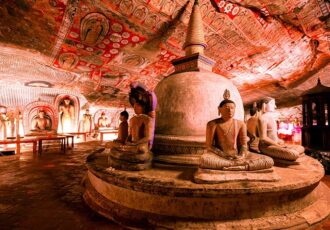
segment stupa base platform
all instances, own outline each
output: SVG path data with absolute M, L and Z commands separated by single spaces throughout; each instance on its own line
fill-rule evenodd
M 154 167 L 148 170 L 136 172 L 118 170 L 108 167 L 107 154 L 91 154 L 87 160 L 88 173 L 86 178 L 84 198 L 87 204 L 98 213 L 128 228 L 140 228 L 191 229 L 269 229 L 301 228 L 305 229 L 325 219 L 330 214 L 330 189 L 320 181 L 324 174 L 323 169 L 319 162 L 305 155 L 303 162 L 299 165 L 288 166 L 284 168 L 274 167 L 274 172 L 282 179 L 274 182 L 236 181 L 217 184 L 197 184 L 192 181 L 197 168 L 164 167 L 160 168 Z
M 222 183 L 236 181 L 249 181 L 270 182 L 279 181 L 280 177 L 275 173 L 273 169 L 269 169 L 253 171 L 223 171 L 217 170 L 203 169 L 199 168 L 195 174 L 194 179 L 195 182 L 198 183 L 205 184 L 205 183 L 209 184 Z
M 153 160 L 156 164 L 167 165 L 169 166 L 173 165 L 174 167 L 179 165 L 190 166 L 195 167 L 199 165 L 199 162 L 201 155 L 193 154 L 195 155 L 189 154 L 183 154 L 167 155 L 163 154 L 165 155 L 156 155 Z
M 190 166 L 198 166 L 200 157 L 202 154 L 206 152 L 205 147 L 205 136 L 182 136 L 166 135 L 162 135 L 156 134 L 155 136 L 154 143 L 152 151 L 153 151 L 154 155 L 153 161 L 157 163 L 157 164 L 173 166 L 179 165 Z
M 294 161 L 285 160 L 276 158 L 273 157 L 273 158 L 275 165 L 282 166 L 293 165 L 297 165 L 301 164 L 304 160 L 304 158 L 305 154 L 302 154 L 299 158 Z
M 143 162 L 135 163 L 137 162 L 129 162 L 120 160 L 110 157 L 109 156 L 108 161 L 110 166 L 116 169 L 119 169 L 131 171 L 136 171 L 145 170 L 151 168 L 152 164 L 152 162 L 151 161 Z

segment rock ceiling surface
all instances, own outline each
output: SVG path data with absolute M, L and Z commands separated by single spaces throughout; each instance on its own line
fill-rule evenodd
M 27 84 L 31 81 L 38 81 L 53 87 L 69 89 L 81 92 L 90 103 L 97 105 L 122 105 L 127 103 L 127 96 L 130 82 L 137 80 L 146 84 L 148 88 L 153 89 L 161 79 L 172 73 L 174 69 L 169 61 L 184 55 L 182 50 L 193 0 L 26 0 L 5 0 L 0 2 L 0 83 Z M 199 0 L 204 24 L 207 46 L 205 54 L 216 61 L 213 71 L 233 81 L 241 93 L 244 103 L 248 104 L 266 95 L 275 97 L 284 105 L 295 104 L 302 92 L 314 86 L 318 77 L 324 84 L 330 86 L 330 4 L 328 0 Z

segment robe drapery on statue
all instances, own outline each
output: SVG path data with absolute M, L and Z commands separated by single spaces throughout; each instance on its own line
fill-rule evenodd
M 90 134 L 91 132 L 92 134 L 92 127 L 93 129 L 92 124 L 93 124 L 92 120 L 92 116 L 86 112 L 83 116 L 83 117 L 79 124 L 79 129 L 78 127 L 79 132 L 85 132 Z
M 247 144 L 246 127 L 244 122 L 234 119 L 233 119 L 226 133 L 222 127 L 222 122 L 221 118 L 209 122 L 207 125 L 206 144 L 208 146 L 213 146 L 221 151 L 209 151 L 201 156 L 200 166 L 201 168 L 212 169 L 225 170 L 235 166 L 235 170 L 242 170 L 251 171 L 271 168 L 274 164 L 272 159 L 268 157 L 261 155 L 254 154 L 246 151 L 246 156 L 240 159 L 236 159 L 236 158 L 242 150 L 247 150 Z
M 65 97 L 59 107 L 60 117 L 59 128 L 59 132 L 65 133 L 74 132 L 75 116 L 75 111 L 74 107 L 71 103 L 71 99 L 69 97 Z
M 131 83 L 131 91 L 129 95 L 129 101 L 134 110 L 135 114 L 130 120 L 129 130 L 129 135 L 126 143 L 119 142 L 115 142 L 115 145 L 111 149 L 109 157 L 109 162 L 111 166 L 117 169 L 127 170 L 131 171 L 138 170 L 136 171 L 143 170 L 150 168 L 152 163 L 152 153 L 150 150 L 152 147 L 154 135 L 154 124 L 156 103 L 155 94 L 146 90 L 145 86 L 139 83 Z
M 1 114 L 0 121 L 0 140 L 3 140 L 7 138 L 7 123 L 5 114 Z
M 151 148 L 153 144 L 154 136 L 155 124 L 155 120 L 156 112 L 155 112 L 157 104 L 157 98 L 154 92 L 152 91 L 148 91 L 146 87 L 141 83 L 137 82 L 133 82 L 130 86 L 131 90 L 129 94 L 129 101 L 132 106 L 134 106 L 134 103 L 137 102 L 143 106 L 144 110 L 143 114 L 148 115 L 152 120 L 152 128 L 151 126 L 152 132 L 152 137 L 149 143 L 149 147 Z

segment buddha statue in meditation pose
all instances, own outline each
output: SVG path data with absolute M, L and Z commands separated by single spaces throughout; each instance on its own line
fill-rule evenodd
M 244 122 L 233 118 L 234 117 L 236 104 L 230 99 L 230 93 L 227 89 L 224 94 L 224 99 L 220 104 L 218 108 L 221 117 L 217 119 L 208 122 L 206 130 L 206 144 L 207 152 L 201 156 L 199 168 L 206 169 L 228 171 L 253 171 L 273 168 L 272 167 L 274 163 L 271 158 L 263 155 L 252 153 L 248 151 L 247 141 L 246 126 Z
M 50 121 L 49 120 L 46 116 L 45 111 L 41 110 L 39 110 L 38 115 L 32 122 L 32 130 L 36 131 L 49 130 L 51 129 L 50 125 Z
M 304 154 L 304 147 L 299 145 L 284 144 L 284 141 L 278 138 L 277 131 L 277 125 L 272 112 L 274 112 L 276 108 L 275 99 L 271 98 L 265 98 L 258 104 L 262 114 L 260 116 L 258 126 L 259 140 L 260 138 L 259 145 L 259 150 L 264 154 L 272 157 L 275 159 L 279 159 L 293 162 L 294 161 Z
M 118 129 L 118 136 L 116 140 L 115 141 L 123 143 L 123 144 L 126 143 L 128 136 L 128 124 L 127 119 L 128 121 L 129 116 L 128 112 L 125 110 L 120 113 L 120 118 L 119 118 L 121 122 Z
M 102 115 L 98 118 L 97 126 L 100 128 L 104 128 L 109 126 L 108 117 L 107 119 L 106 115 L 104 111 L 100 114 Z
M 134 94 L 130 93 L 129 100 L 134 109 L 135 114 L 129 121 L 129 135 L 126 142 L 124 143 L 120 141 L 118 142 L 114 142 L 112 147 L 110 151 L 109 161 L 110 165 L 114 168 L 126 170 L 143 170 L 148 168 L 151 166 L 152 154 L 150 150 L 152 146 L 153 132 L 153 121 L 152 117 L 148 115 L 151 111 L 149 111 L 149 104 L 153 104 L 151 103 L 152 97 L 147 90 Z
M 258 153 L 260 152 L 258 147 L 259 143 L 258 122 L 259 124 L 259 112 L 257 107 L 257 103 L 253 103 L 253 105 L 250 109 L 250 116 L 252 116 L 248 119 L 246 124 L 247 128 L 247 134 L 249 138 L 248 144 L 249 150 L 250 151 Z

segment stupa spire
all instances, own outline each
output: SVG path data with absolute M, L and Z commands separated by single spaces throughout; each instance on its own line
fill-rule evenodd
M 203 22 L 200 11 L 199 7 L 199 3 L 198 0 L 194 0 L 194 3 L 190 17 L 186 39 L 184 46 L 186 56 L 188 56 L 197 53 L 203 54 L 206 46 L 205 38 L 204 37 Z

